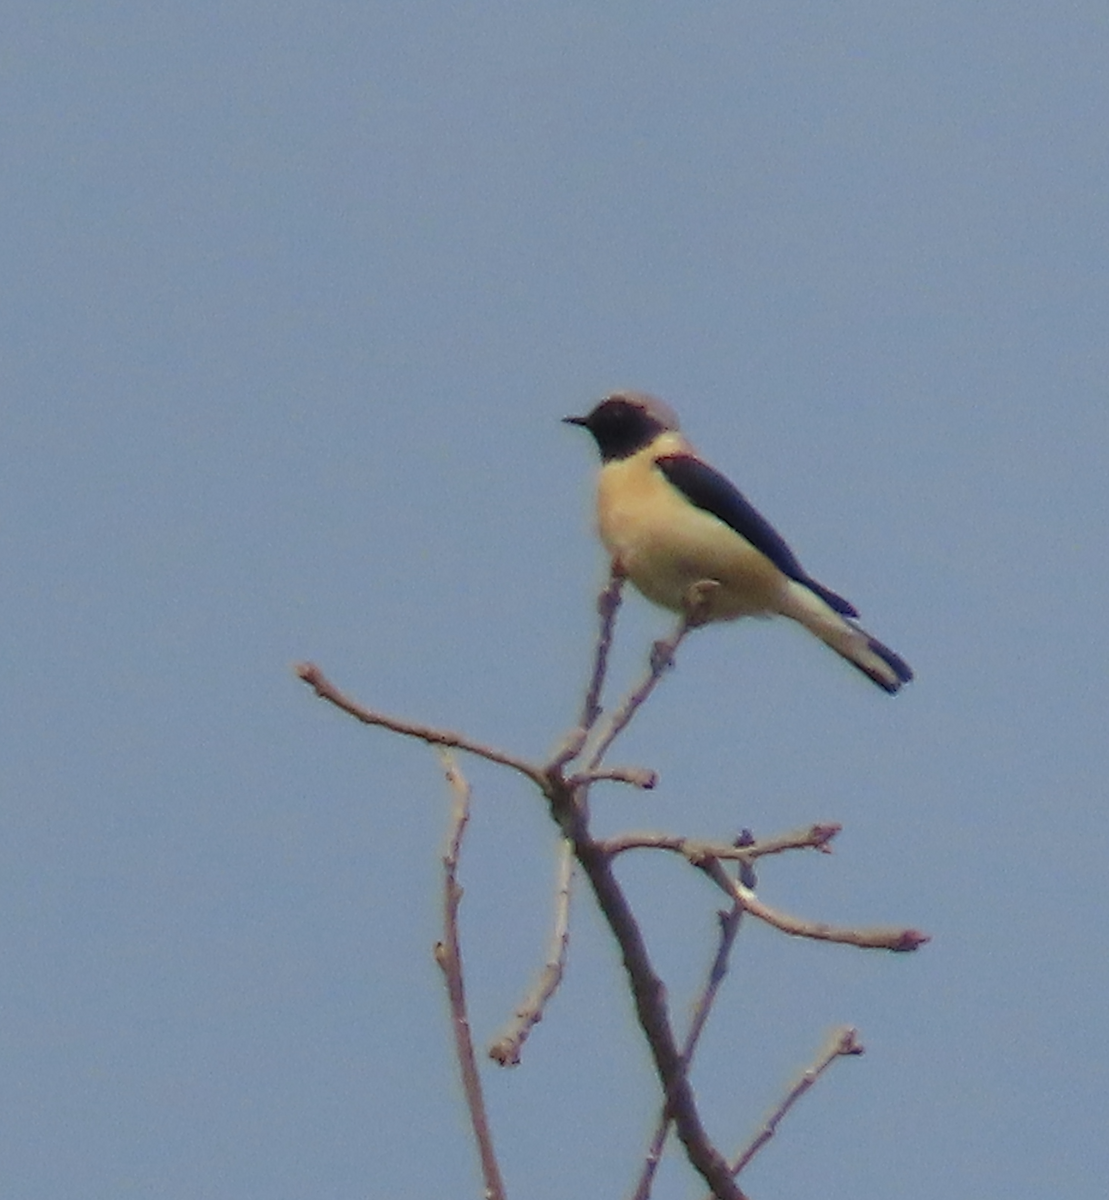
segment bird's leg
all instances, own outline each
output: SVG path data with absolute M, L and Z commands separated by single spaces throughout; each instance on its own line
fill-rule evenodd
M 684 615 L 689 628 L 696 628 L 712 620 L 713 616 L 712 610 L 714 594 L 721 588 L 721 582 L 711 579 L 704 579 L 696 582 L 689 587 L 684 598 Z
M 687 591 L 684 599 L 682 616 L 675 632 L 670 639 L 657 641 L 653 644 L 650 657 L 651 670 L 656 676 L 672 665 L 675 650 L 687 632 L 713 620 L 712 603 L 714 594 L 722 586 L 717 580 L 705 579 L 692 584 Z

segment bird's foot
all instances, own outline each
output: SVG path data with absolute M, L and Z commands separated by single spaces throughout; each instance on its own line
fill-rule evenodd
M 649 661 L 652 674 L 659 675 L 665 670 L 674 665 L 674 647 L 671 639 L 659 639 L 652 644 Z
M 713 595 L 722 587 L 718 580 L 706 579 L 692 584 L 687 591 L 684 600 L 684 614 L 687 625 L 691 628 L 696 628 L 712 620 Z

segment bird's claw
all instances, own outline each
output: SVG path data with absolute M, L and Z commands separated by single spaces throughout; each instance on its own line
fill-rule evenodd
M 650 654 L 650 668 L 653 674 L 657 675 L 674 665 L 673 645 L 668 641 L 661 639 L 653 643 Z

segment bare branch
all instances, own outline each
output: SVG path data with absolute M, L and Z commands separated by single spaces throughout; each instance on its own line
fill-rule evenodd
M 435 946 L 435 959 L 445 976 L 461 1078 L 474 1136 L 478 1147 L 485 1185 L 484 1200 L 504 1200 L 505 1192 L 494 1150 L 478 1072 L 466 1005 L 457 916 L 463 891 L 457 882 L 457 867 L 462 841 L 469 816 L 470 788 L 448 752 L 440 751 L 453 799 L 448 846 L 443 858 L 444 874 L 443 911 L 444 939 Z
M 857 1039 L 857 1030 L 845 1026 L 833 1031 L 813 1064 L 799 1076 L 780 1103 L 773 1110 L 749 1145 L 736 1159 L 732 1168 L 733 1175 L 738 1176 L 758 1152 L 774 1135 L 781 1120 L 801 1096 L 810 1089 L 823 1072 L 839 1057 L 862 1055 L 865 1049 Z
M 789 832 L 779 836 L 753 842 L 750 846 L 745 847 L 746 857 L 752 859 L 781 853 L 789 850 L 811 848 L 827 854 L 831 853 L 831 841 L 843 830 L 839 823 L 824 823 Z
M 691 1023 L 683 1049 L 683 1058 L 688 1064 L 696 1047 L 721 984 L 727 973 L 729 956 L 741 923 L 743 910 L 737 905 L 727 912 L 718 912 L 721 932 L 719 944 L 704 987 L 694 1007 Z
M 675 1042 L 665 998 L 665 987 L 654 970 L 639 928 L 627 899 L 612 871 L 610 856 L 580 827 L 575 835 L 575 854 L 589 881 L 600 908 L 619 944 L 640 1025 L 647 1039 L 666 1098 L 666 1106 L 691 1164 L 702 1176 L 719 1200 L 744 1200 L 743 1194 L 734 1182 L 726 1161 L 710 1142 L 701 1122 L 692 1088 L 687 1077 L 682 1056 Z
M 634 767 L 610 767 L 571 776 L 567 781 L 570 786 L 575 788 L 598 781 L 609 781 L 626 783 L 644 790 L 650 790 L 657 786 L 658 780 L 657 773 L 650 769 Z
M 790 935 L 866 948 L 884 949 L 897 952 L 914 951 L 930 940 L 930 935 L 911 929 L 888 927 L 853 929 L 835 927 L 822 922 L 812 922 L 783 913 L 762 902 L 753 891 L 729 875 L 717 861 L 711 858 L 696 864 L 707 873 L 720 888 L 738 901 L 747 912 L 775 928 Z
M 814 848 L 827 853 L 830 842 L 842 827 L 835 824 L 816 824 L 807 828 L 738 847 L 731 843 L 718 843 L 677 835 L 649 832 L 630 832 L 605 839 L 603 844 L 606 851 L 614 855 L 635 849 L 660 849 L 679 853 L 695 863 L 706 858 L 746 861 L 792 849 Z
M 366 725 L 378 726 L 402 735 L 413 737 L 436 746 L 460 749 L 485 759 L 511 768 L 522 774 L 543 789 L 546 785 L 545 775 L 539 767 L 525 760 L 457 733 L 403 720 L 363 707 L 339 691 L 313 663 L 300 663 L 294 669 L 296 674 L 313 688 L 318 696 L 328 701 Z
M 698 1042 L 728 969 L 728 962 L 733 944 L 740 927 L 744 909 L 735 903 L 730 911 L 717 913 L 720 926 L 720 939 L 703 988 L 695 1003 L 690 1024 L 682 1049 L 683 1068 L 688 1072 Z M 643 1171 L 633 1196 L 633 1200 L 647 1200 L 662 1153 L 670 1124 L 669 1109 L 664 1105 L 646 1157 Z
M 613 742 L 630 722 L 638 710 L 649 697 L 667 669 L 673 664 L 674 656 L 683 639 L 694 626 L 688 616 L 683 616 L 669 638 L 655 642 L 652 648 L 648 670 L 639 684 L 624 700 L 620 706 L 611 716 L 590 751 L 587 763 L 587 772 L 595 771 Z
M 589 830 L 589 790 L 594 781 L 616 781 L 647 789 L 655 785 L 656 774 L 643 768 L 601 766 L 605 755 L 655 689 L 689 631 L 705 622 L 716 583 L 707 580 L 691 587 L 684 615 L 669 637 L 654 643 L 645 675 L 603 724 L 600 703 L 624 576 L 615 567 L 599 599 L 600 629 L 578 727 L 570 732 L 550 762 L 542 766 L 454 732 L 396 718 L 361 706 L 338 690 L 313 663 L 299 664 L 295 672 L 320 696 L 362 722 L 440 747 L 454 799 L 450 837 L 444 859 L 444 936 L 434 953 L 446 981 L 463 1089 L 482 1163 L 486 1200 L 504 1200 L 504 1190 L 494 1154 L 466 1009 L 457 920 L 462 891 L 456 880 L 459 854 L 469 812 L 469 788 L 446 749 L 459 749 L 519 772 L 539 787 L 590 884 L 598 905 L 619 945 L 639 1024 L 645 1035 L 666 1100 L 635 1197 L 647 1198 L 671 1122 L 690 1162 L 720 1200 L 746 1200 L 734 1177 L 773 1135 L 785 1113 L 837 1056 L 861 1053 L 852 1030 L 844 1030 L 794 1086 L 732 1168 L 707 1137 L 687 1074 L 693 1054 L 727 969 L 728 959 L 744 912 L 790 935 L 867 947 L 911 952 L 930 939 L 913 929 L 844 929 L 783 914 L 763 903 L 755 893 L 753 864 L 759 857 L 805 848 L 827 852 L 840 826 L 821 823 L 756 843 L 745 830 L 738 843 L 725 844 L 659 833 L 633 833 L 595 840 Z M 676 1044 L 663 983 L 655 972 L 635 916 L 612 868 L 615 856 L 631 849 L 659 849 L 681 854 L 718 884 L 732 902 L 731 912 L 721 913 L 721 939 L 680 1052 Z M 567 947 L 571 854 L 563 853 L 549 953 L 538 980 L 489 1054 L 503 1064 L 518 1063 L 523 1045 L 562 978 Z M 563 768 L 582 757 L 583 769 L 566 779 Z M 739 863 L 738 880 L 723 867 L 726 860 Z
M 914 929 L 890 927 L 874 927 L 858 929 L 838 928 L 825 923 L 808 921 L 779 912 L 764 904 L 750 891 L 737 882 L 735 888 L 737 894 L 743 893 L 742 903 L 747 912 L 785 933 L 806 938 L 856 946 L 862 948 L 884 949 L 896 952 L 912 952 L 930 940 L 930 936 Z
M 616 617 L 622 598 L 622 590 L 625 578 L 617 563 L 613 562 L 607 584 L 598 597 L 597 608 L 601 621 L 595 654 L 593 672 L 583 705 L 580 723 L 583 729 L 590 730 L 601 714 L 600 699 L 607 670 L 608 656 L 611 648 Z
M 572 845 L 564 839 L 560 846 L 554 920 L 547 958 L 536 984 L 527 995 L 506 1029 L 491 1045 L 488 1055 L 503 1066 L 519 1064 L 522 1046 L 533 1028 L 542 1018 L 546 1005 L 561 983 L 569 940 L 569 910 L 574 859 Z
M 608 658 L 612 643 L 616 617 L 622 598 L 622 590 L 625 577 L 614 561 L 611 567 L 609 579 L 597 598 L 597 610 L 601 620 L 594 655 L 594 667 L 584 700 L 578 726 L 568 734 L 548 765 L 548 771 L 558 771 L 579 755 L 590 732 L 601 714 L 600 699 L 607 671 Z

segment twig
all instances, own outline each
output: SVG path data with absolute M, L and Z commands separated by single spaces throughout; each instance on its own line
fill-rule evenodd
M 657 786 L 659 776 L 653 770 L 635 767 L 610 767 L 573 775 L 567 781 L 570 786 L 576 788 L 593 782 L 604 781 L 622 782 L 644 790 L 650 790 Z
M 648 670 L 638 686 L 627 696 L 619 708 L 612 714 L 589 753 L 586 770 L 590 773 L 596 771 L 605 754 L 655 688 L 667 669 L 672 665 L 675 653 L 685 636 L 694 626 L 688 616 L 683 616 L 670 637 L 653 644 Z
M 462 840 L 469 817 L 470 788 L 448 752 L 440 751 L 441 757 L 452 794 L 451 830 L 443 860 L 444 872 L 443 910 L 444 939 L 435 945 L 435 958 L 444 975 L 447 988 L 461 1079 L 474 1135 L 478 1148 L 485 1185 L 484 1200 L 504 1200 L 505 1192 L 494 1150 L 467 1014 L 457 916 L 463 891 L 457 882 L 457 868 Z
M 300 663 L 294 669 L 296 674 L 313 688 L 317 695 L 333 704 L 365 724 L 384 728 L 399 734 L 416 738 L 436 746 L 461 749 L 492 762 L 512 768 L 544 789 L 546 782 L 544 772 L 537 766 L 525 760 L 457 733 L 403 720 L 363 707 L 339 691 L 313 663 Z
M 733 1175 L 738 1176 L 758 1152 L 774 1135 L 780 1122 L 800 1097 L 811 1088 L 823 1072 L 839 1057 L 862 1055 L 865 1047 L 857 1040 L 857 1031 L 850 1027 L 842 1027 L 833 1031 L 814 1063 L 798 1077 L 783 1099 L 770 1114 L 762 1127 L 747 1147 L 734 1161 L 732 1168 Z
M 600 699 L 607 670 L 608 658 L 612 643 L 616 615 L 620 606 L 625 576 L 614 561 L 612 565 L 608 582 L 598 597 L 597 607 L 601 620 L 592 677 L 584 701 L 580 723 L 583 729 L 590 730 L 601 714 Z
M 744 849 L 747 858 L 753 859 L 776 854 L 795 849 L 811 848 L 827 854 L 831 853 L 831 841 L 843 830 L 839 823 L 818 823 L 803 829 L 793 831 L 774 837 L 755 841 Z
M 702 1124 L 682 1056 L 675 1042 L 665 999 L 665 986 L 656 974 L 628 900 L 613 873 L 610 856 L 580 827 L 575 834 L 575 855 L 589 881 L 600 908 L 618 942 L 634 1000 L 638 1021 L 647 1039 L 666 1098 L 666 1106 L 690 1163 L 702 1176 L 719 1200 L 745 1200 L 733 1179 L 726 1161 L 710 1142 Z
M 648 832 L 631 832 L 606 838 L 603 843 L 605 850 L 613 855 L 636 849 L 660 849 L 679 853 L 694 862 L 707 858 L 745 861 L 794 849 L 813 848 L 828 853 L 831 840 L 841 831 L 841 826 L 834 824 L 816 824 L 807 828 L 739 847 L 731 843 L 719 843 L 669 834 Z
M 578 726 L 568 734 L 548 765 L 548 771 L 557 772 L 580 753 L 590 732 L 601 714 L 600 699 L 607 671 L 608 658 L 612 643 L 616 617 L 622 598 L 622 590 L 625 577 L 614 561 L 611 568 L 609 579 L 597 598 L 597 610 L 601 620 L 595 649 L 592 675 L 584 699 Z
M 704 986 L 695 1004 L 682 1050 L 683 1067 L 688 1072 L 696 1047 L 728 968 L 730 953 L 741 923 L 744 909 L 736 903 L 729 912 L 719 911 L 720 939 Z M 671 1120 L 668 1108 L 664 1105 L 644 1163 L 644 1168 L 633 1196 L 633 1200 L 648 1200 L 656 1171 L 661 1158 Z
M 783 913 L 762 902 L 755 893 L 725 871 L 718 861 L 710 858 L 696 864 L 710 876 L 719 887 L 734 898 L 747 912 L 782 932 L 790 935 L 866 948 L 884 949 L 897 952 L 914 951 L 930 940 L 930 935 L 911 929 L 888 927 L 876 927 L 860 929 L 838 928 L 822 922 L 812 922 Z
M 536 984 L 527 995 L 504 1032 L 491 1045 L 488 1055 L 503 1066 L 519 1064 L 522 1047 L 532 1029 L 542 1018 L 546 1005 L 558 987 L 562 979 L 569 940 L 569 910 L 574 859 L 571 844 L 564 839 L 560 846 L 554 918 L 547 958 Z

